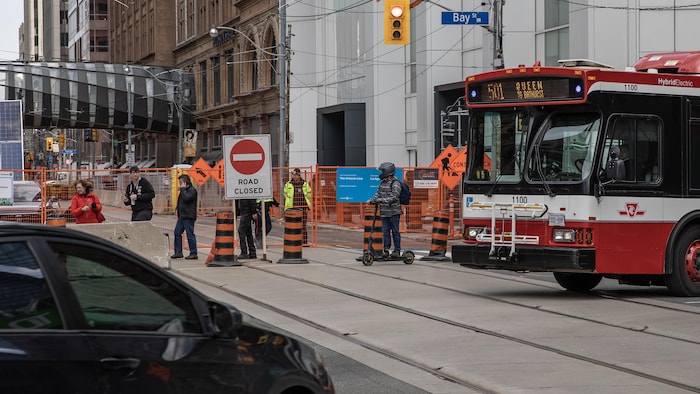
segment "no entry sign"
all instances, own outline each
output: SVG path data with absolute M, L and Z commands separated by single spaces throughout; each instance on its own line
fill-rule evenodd
M 269 135 L 262 134 L 253 136 L 227 135 L 223 136 L 224 152 L 224 167 L 226 199 L 247 199 L 252 198 L 257 199 L 268 198 L 272 197 L 272 180 L 270 146 Z
M 229 159 L 234 170 L 244 175 L 251 175 L 260 171 L 265 163 L 266 156 L 263 148 L 258 141 L 250 139 L 244 139 L 235 143 L 230 153 Z

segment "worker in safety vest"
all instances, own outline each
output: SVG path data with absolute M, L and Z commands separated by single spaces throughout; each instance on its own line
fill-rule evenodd
M 308 246 L 307 224 L 306 226 L 307 220 L 308 212 L 311 207 L 311 187 L 303 178 L 302 180 L 300 169 L 296 168 L 292 171 L 290 180 L 284 185 L 284 209 L 297 208 L 302 210 L 302 243 L 304 246 Z

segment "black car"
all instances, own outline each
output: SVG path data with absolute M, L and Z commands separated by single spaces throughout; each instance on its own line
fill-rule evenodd
M 8 222 L 0 224 L 0 393 L 334 393 L 333 385 L 320 356 L 309 346 L 285 335 L 243 321 L 241 312 L 231 306 L 208 298 L 158 266 L 124 248 L 86 233 L 58 227 Z

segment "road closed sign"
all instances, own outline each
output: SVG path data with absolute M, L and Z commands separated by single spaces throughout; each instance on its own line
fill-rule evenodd
M 223 135 L 224 153 L 225 199 L 259 199 L 272 197 L 272 179 L 270 145 L 270 135 Z

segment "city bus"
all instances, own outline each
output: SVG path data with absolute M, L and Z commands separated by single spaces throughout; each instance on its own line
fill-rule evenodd
M 564 60 L 557 66 L 525 66 L 482 73 L 466 78 L 466 104 L 469 112 L 467 164 L 463 191 L 463 241 L 452 247 L 452 261 L 468 268 L 532 272 L 552 272 L 559 286 L 572 291 L 587 291 L 596 287 L 604 277 L 618 280 L 622 284 L 667 287 L 670 293 L 679 296 L 700 296 L 700 52 L 654 54 L 643 57 L 632 67 L 620 70 L 588 60 Z

